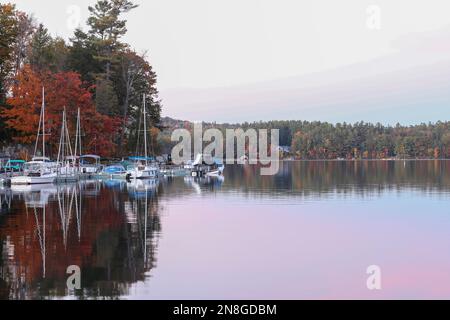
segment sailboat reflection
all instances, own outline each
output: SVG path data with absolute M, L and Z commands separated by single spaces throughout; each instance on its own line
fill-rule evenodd
M 11 208 L 12 199 L 13 197 L 11 189 L 7 188 L 0 187 L 0 215 L 3 214 L 5 214 L 9 212 Z
M 159 185 L 159 180 L 157 179 L 134 179 L 132 180 L 127 182 L 127 187 L 128 193 L 131 198 L 141 198 L 150 197 L 155 196 Z
M 64 246 L 67 247 L 68 232 L 72 219 L 72 215 L 75 215 L 76 221 L 78 239 L 80 242 L 81 232 L 81 194 L 79 191 L 79 185 L 63 185 L 58 188 L 57 197 L 61 228 L 63 239 Z
M 189 186 L 192 187 L 197 194 L 201 194 L 203 189 L 205 189 L 209 191 L 213 191 L 220 188 L 225 180 L 224 176 L 207 176 L 203 177 L 184 177 L 184 183 Z
M 54 196 L 57 192 L 57 187 L 53 184 L 42 184 L 40 185 L 12 185 L 11 190 L 12 194 L 16 196 L 19 195 L 24 197 L 26 208 L 43 208 L 49 203 L 49 199 Z
M 103 182 L 94 183 L 81 181 L 75 184 L 57 185 L 43 185 L 25 189 L 0 190 L 1 199 L 5 204 L 5 194 L 13 198 L 10 211 L 0 217 L 0 297 L 15 299 L 27 299 L 73 295 L 77 298 L 92 297 L 116 297 L 128 294 L 130 286 L 137 281 L 143 281 L 156 262 L 156 249 L 161 228 L 159 213 L 161 209 L 157 199 L 158 183 L 152 183 L 148 180 L 125 184 L 119 189 L 107 187 Z M 69 265 L 78 265 L 82 273 L 81 283 L 83 289 L 69 292 L 66 285 L 67 276 L 66 271 Z
M 81 197 L 78 196 L 78 189 L 77 185 L 64 185 L 60 186 L 50 185 L 42 185 L 40 186 L 34 186 L 31 192 L 22 192 L 25 204 L 27 214 L 31 211 L 34 217 L 35 223 L 35 231 L 39 245 L 42 264 L 42 278 L 46 279 L 47 245 L 47 239 L 46 235 L 47 225 L 47 209 L 49 206 L 49 201 L 55 200 L 58 204 L 58 210 L 64 246 L 67 246 L 68 231 L 72 218 L 72 214 L 75 213 L 78 235 L 78 239 L 80 239 L 81 233 Z M 16 194 L 21 190 L 15 189 Z
M 136 232 L 140 245 L 139 252 L 140 250 L 145 270 L 149 270 L 154 267 L 155 260 L 154 258 L 155 248 L 157 247 L 158 235 L 157 233 L 160 231 L 160 222 L 158 212 L 159 208 L 157 200 L 157 193 L 159 184 L 159 180 L 155 179 L 139 180 L 135 179 L 128 182 L 127 187 L 130 201 L 126 204 L 125 209 L 127 220 L 130 225 L 135 227 Z

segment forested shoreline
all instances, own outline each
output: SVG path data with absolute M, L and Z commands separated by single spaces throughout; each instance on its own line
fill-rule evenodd
M 331 124 L 326 122 L 290 121 L 275 121 L 264 123 L 244 124 L 243 127 L 276 128 L 280 130 L 280 145 L 291 146 L 291 152 L 296 158 L 305 159 L 374 159 L 397 158 L 405 159 L 444 158 L 450 158 L 450 122 L 442 122 L 404 126 L 400 125 L 390 126 L 360 122 L 352 124 L 344 123 Z
M 404 126 L 399 124 L 392 126 L 362 122 L 352 124 L 344 123 L 331 124 L 327 122 L 313 121 L 315 122 L 290 120 L 291 121 L 274 121 L 232 124 L 203 123 L 203 129 L 218 128 L 225 135 L 226 129 L 241 128 L 245 130 L 250 129 L 278 129 L 280 138 L 279 145 L 287 148 L 290 152 L 283 152 L 284 158 L 291 158 L 308 160 L 323 159 L 385 159 L 389 158 L 406 159 L 450 159 L 450 121 Z M 193 129 L 192 123 L 165 117 L 162 121 L 164 127 L 172 129 L 164 131 L 164 144 L 170 145 L 170 131 L 179 128 Z
M 106 157 L 127 155 L 135 149 L 136 140 L 144 94 L 149 112 L 148 119 L 151 126 L 150 135 L 150 143 L 156 152 L 156 139 L 160 120 L 161 106 L 156 85 L 156 76 L 145 52 L 139 53 L 121 39 L 127 32 L 125 15 L 138 7 L 130 1 L 126 0 L 101 0 L 89 9 L 89 17 L 87 21 L 87 30 L 76 29 L 69 41 L 51 35 L 43 23 L 37 21 L 33 16 L 19 10 L 12 4 L 0 4 L 0 146 L 28 146 L 34 142 L 37 130 L 42 99 L 42 87 L 45 87 L 45 98 L 50 150 L 57 145 L 63 107 L 67 110 L 70 132 L 74 132 L 77 109 L 81 108 L 81 119 L 84 139 L 83 143 L 84 153 L 93 152 Z

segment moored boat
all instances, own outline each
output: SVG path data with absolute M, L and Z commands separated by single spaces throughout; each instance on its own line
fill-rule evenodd
M 146 98 L 143 94 L 143 123 L 144 131 L 143 129 L 144 137 L 144 157 L 132 157 L 128 160 L 134 161 L 134 165 L 127 167 L 127 179 L 155 179 L 159 177 L 159 168 L 154 161 L 154 159 L 148 157 L 147 144 L 147 125 L 146 102 Z M 138 144 L 139 146 L 139 139 Z
M 81 175 L 83 176 L 92 177 L 98 174 L 102 171 L 102 166 L 100 162 L 100 156 L 96 155 L 83 155 L 79 157 L 79 170 Z
M 81 129 L 81 120 L 80 109 L 78 108 L 77 116 L 77 120 L 75 142 L 75 154 L 79 155 L 78 160 L 79 168 L 78 166 L 80 176 L 86 178 L 92 178 L 100 174 L 103 168 L 100 162 L 101 158 L 100 156 L 92 154 L 88 154 L 82 155 L 82 145 L 81 136 L 82 138 Z
M 190 168 L 191 176 L 195 177 L 204 176 L 219 176 L 223 175 L 225 167 L 222 160 L 206 155 L 198 154 L 195 160 L 190 164 L 191 170 Z
M 45 156 L 45 135 L 46 137 L 45 128 L 45 92 L 43 87 L 42 92 L 42 105 L 39 124 L 35 148 L 35 155 L 30 162 L 25 163 L 24 168 L 23 175 L 11 178 L 11 185 L 21 185 L 44 184 L 54 183 L 57 177 L 58 166 L 57 162 L 53 162 Z M 42 156 L 36 156 L 40 134 L 42 137 Z
M 190 173 L 189 169 L 187 169 L 181 166 L 165 166 L 161 168 L 160 169 L 160 174 L 164 176 L 173 177 L 183 177 L 189 174 Z
M 78 157 L 74 156 L 70 140 L 69 130 L 68 130 L 66 114 L 66 110 L 64 107 L 63 113 L 60 139 L 58 151 L 58 156 L 57 160 L 58 166 L 57 177 L 56 182 L 73 182 L 78 181 L 79 176 L 77 164 Z
M 9 159 L 2 167 L 0 171 L 2 173 L 9 173 L 13 174 L 14 173 L 21 172 L 23 169 L 25 162 L 24 160 Z
M 148 164 L 152 158 L 144 157 L 131 157 L 130 160 L 135 161 L 135 164 L 131 166 L 128 166 L 127 171 L 127 179 L 153 179 L 158 178 L 159 174 L 159 168 L 155 165 Z
M 127 171 L 124 166 L 119 164 L 115 164 L 115 165 L 106 166 L 99 174 L 100 179 L 101 178 L 110 179 L 126 179 L 127 175 Z
M 42 184 L 51 184 L 56 180 L 57 176 L 57 171 L 58 167 L 57 163 L 50 161 L 50 159 L 45 157 L 34 157 L 31 162 L 27 162 L 24 166 L 24 174 L 21 176 L 11 177 L 11 185 L 19 185 Z

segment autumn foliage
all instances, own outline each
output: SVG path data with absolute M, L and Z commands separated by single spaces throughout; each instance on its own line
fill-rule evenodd
M 100 114 L 95 108 L 90 89 L 84 87 L 79 74 L 74 72 L 62 72 L 54 73 L 47 71 L 36 73 L 31 67 L 26 65 L 21 69 L 16 78 L 12 90 L 12 96 L 6 101 L 11 108 L 3 109 L 0 115 L 4 119 L 7 126 L 16 131 L 14 141 L 25 144 L 31 144 L 35 141 L 38 128 L 40 112 L 42 103 L 42 87 L 45 87 L 46 131 L 49 135 L 46 138 L 52 146 L 57 147 L 59 139 L 63 108 L 66 108 L 69 129 L 71 136 L 75 137 L 77 111 L 79 107 L 81 112 L 82 140 L 83 153 L 94 153 L 104 156 L 111 156 L 115 151 L 116 146 L 114 140 L 120 127 L 120 121 L 116 118 Z

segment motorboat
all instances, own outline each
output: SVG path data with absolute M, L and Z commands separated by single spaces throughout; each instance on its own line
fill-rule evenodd
M 100 172 L 99 176 L 104 178 L 111 179 L 126 179 L 127 175 L 127 171 L 124 166 L 119 164 L 118 164 L 107 166 Z
M 84 176 L 88 176 L 90 177 L 100 173 L 102 170 L 102 166 L 100 162 L 101 157 L 97 155 L 83 155 L 79 157 L 79 169 L 80 173 Z
M 10 159 L 1 167 L 0 172 L 3 173 L 12 173 L 21 172 L 26 161 L 22 160 Z
M 210 155 L 206 155 L 198 154 L 193 162 L 189 164 L 191 173 L 191 176 L 195 177 L 206 176 L 219 176 L 223 175 L 225 167 L 222 160 L 215 158 L 211 157 Z
M 20 185 L 43 184 L 49 184 L 54 183 L 58 175 L 57 173 L 58 167 L 57 163 L 49 160 L 51 159 L 44 157 L 35 157 L 29 162 L 25 163 L 23 175 L 11 178 L 11 185 Z

